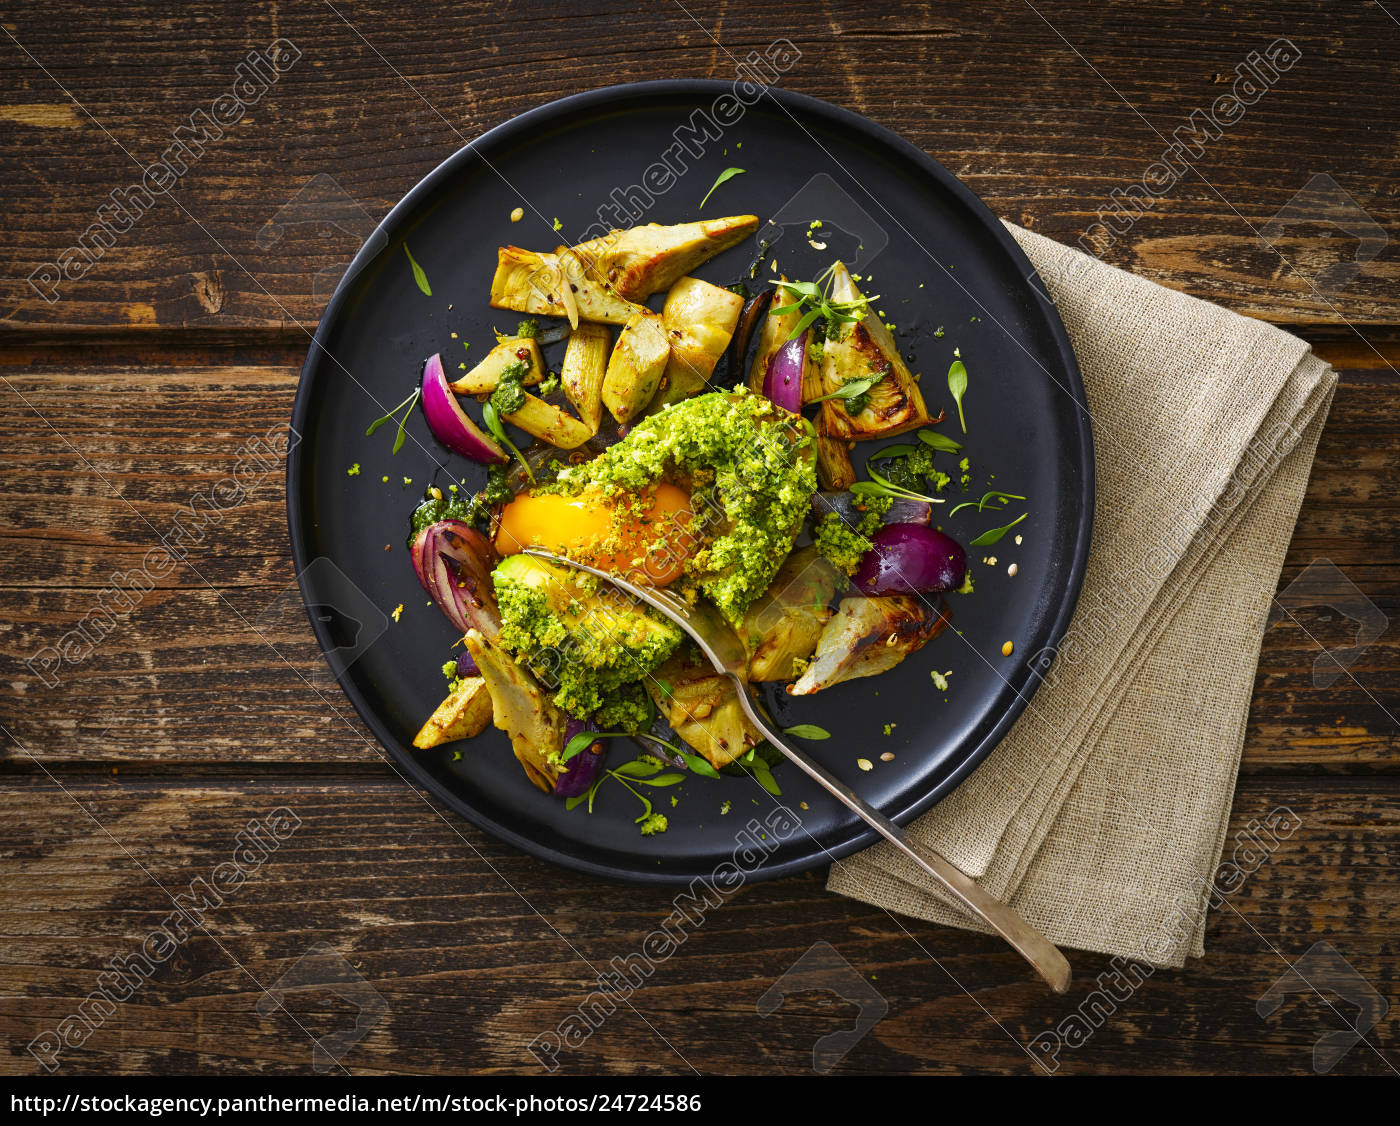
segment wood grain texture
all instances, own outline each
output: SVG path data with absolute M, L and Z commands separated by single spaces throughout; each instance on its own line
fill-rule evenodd
M 113 957 L 133 955 L 172 911 L 171 898 L 230 858 L 243 825 L 285 805 L 301 820 L 294 831 L 143 986 L 61 1062 L 64 1075 L 115 1071 L 306 1072 L 313 1038 L 352 1025 L 354 1008 L 325 989 L 292 993 L 285 1011 L 264 1020 L 253 1007 L 314 942 L 328 941 L 387 1003 L 387 1011 L 343 1062 L 353 1072 L 539 1071 L 527 1045 L 578 1007 L 613 958 L 625 958 L 671 913 L 674 891 L 599 883 L 520 856 L 469 826 L 439 815 L 404 785 L 374 782 L 191 784 L 72 779 L 61 788 L 41 778 L 6 782 L 0 837 L 0 1028 L 11 1050 L 0 1061 L 8 1074 L 38 1069 L 22 1046 L 72 1012 Z M 1078 982 L 1063 999 L 1048 995 L 994 939 L 907 920 L 825 893 L 819 874 L 745 887 L 707 917 L 581 1049 L 558 1056 L 564 1073 L 809 1073 L 815 1040 L 854 1023 L 855 1006 L 819 991 L 798 991 L 772 1017 L 758 1017 L 757 1001 L 816 940 L 828 941 L 888 1002 L 888 1013 L 839 1067 L 847 1073 L 1025 1073 L 1040 1070 L 1025 1049 L 1079 1008 L 1111 965 L 1103 955 L 1072 954 Z M 1081 1047 L 1035 1053 L 1065 1073 L 1198 1070 L 1307 1073 L 1312 1041 L 1342 1022 L 1319 997 L 1295 997 L 1266 1022 L 1254 1003 L 1294 958 L 1324 938 L 1381 991 L 1393 990 L 1400 929 L 1400 877 L 1388 857 L 1400 841 L 1396 781 L 1250 779 L 1239 793 L 1231 832 L 1283 805 L 1303 824 L 1210 919 L 1207 961 L 1182 971 L 1153 973 Z M 1393 1011 L 1336 1068 L 1343 1073 L 1384 1074 L 1400 1018 Z
M 9 234 L 0 302 L 4 325 L 81 328 L 314 324 L 328 291 L 313 282 L 333 277 L 392 204 L 437 163 L 490 127 L 553 97 L 619 82 L 688 76 L 734 79 L 736 61 L 784 36 L 803 53 L 781 84 L 852 108 L 900 132 L 949 166 L 1000 215 L 1072 243 L 1161 156 L 1177 127 L 1231 89 L 1239 63 L 1286 34 L 1302 55 L 1105 253 L 1111 262 L 1267 320 L 1305 323 L 1398 322 L 1395 242 L 1400 224 L 1391 172 L 1396 135 L 1392 107 L 1400 54 L 1395 25 L 1379 5 L 1271 4 L 1266 15 L 1225 3 L 1147 9 L 1131 2 L 1054 4 L 791 3 L 777 25 L 762 5 L 596 3 L 518 7 L 472 2 L 420 11 L 379 4 L 293 6 L 266 0 L 228 12 L 222 4 L 194 3 L 159 18 L 82 8 L 63 19 L 17 14 L 1 62 L 11 111 L 0 115 L 0 190 Z M 80 240 L 113 190 L 125 190 L 170 145 L 171 130 L 233 87 L 239 60 L 282 36 L 302 55 L 242 118 L 209 143 L 172 189 L 49 304 L 25 280 Z M 1313 219 L 1277 231 L 1278 252 L 1260 243 L 1258 233 L 1318 173 L 1324 173 L 1370 217 L 1384 247 L 1342 291 L 1318 293 L 1310 278 L 1361 251 L 1360 234 Z M 296 209 L 297 194 L 313 181 L 344 193 L 333 221 Z M 293 203 L 286 228 L 265 227 Z
M 83 1045 L 64 1054 L 61 1073 L 308 1073 L 313 1039 L 351 1026 L 354 1006 L 325 988 L 294 991 L 264 1018 L 256 1003 L 317 942 L 326 942 L 387 1006 L 343 1063 L 350 1072 L 542 1073 L 526 1045 L 578 1008 L 609 959 L 628 955 L 671 911 L 672 892 L 602 883 L 524 857 L 442 810 L 396 777 L 330 677 L 294 598 L 280 466 L 225 512 L 186 561 L 120 617 L 99 650 L 49 688 L 26 662 L 84 619 L 114 575 L 136 567 L 191 497 L 232 473 L 248 440 L 286 423 L 308 339 L 335 278 L 379 218 L 427 171 L 482 131 L 548 99 L 625 80 L 734 74 L 734 60 L 785 35 L 803 54 L 781 84 L 856 109 L 928 150 L 1006 218 L 1072 243 L 1160 156 L 1173 130 L 1231 88 L 1237 62 L 1287 35 L 1302 58 L 1102 255 L 1144 276 L 1301 333 L 1343 377 L 1279 585 L 1329 559 L 1386 620 L 1383 633 L 1333 684 L 1315 678 L 1320 653 L 1352 643 L 1356 625 L 1325 604 L 1272 615 L 1263 642 L 1231 832 L 1283 805 L 1303 824 L 1210 919 L 1205 960 L 1151 976 L 1056 1061 L 1033 1045 L 1089 1005 L 1108 958 L 1072 952 L 1077 983 L 1068 998 L 1049 997 L 996 940 L 904 919 L 825 893 L 821 873 L 744 888 L 705 922 L 561 1069 L 577 1074 L 810 1073 L 817 1040 L 854 1022 L 856 1007 L 828 992 L 800 991 L 764 1019 L 758 999 L 814 942 L 829 941 L 890 1007 L 837 1073 L 1083 1073 L 1309 1073 L 1313 1043 L 1353 1013 L 1335 996 L 1294 996 L 1266 1020 L 1255 1004 L 1291 961 L 1326 941 L 1391 1004 L 1380 1024 L 1336 1066 L 1339 1073 L 1395 1073 L 1400 941 L 1400 627 L 1400 230 L 1394 167 L 1400 29 L 1382 6 L 1297 0 L 1255 11 L 1240 5 L 828 3 L 800 0 L 777 9 L 712 0 L 646 6 L 591 0 L 545 5 L 336 3 L 201 3 L 15 12 L 0 27 L 0 185 L 7 233 L 0 280 L 0 979 L 1 1072 L 38 1070 L 25 1045 L 75 1012 L 111 957 L 133 955 L 183 891 L 233 856 L 240 829 L 284 805 L 301 819 L 295 832 Z M 84 235 L 102 204 L 167 149 L 172 129 L 232 87 L 240 59 L 282 36 L 303 53 L 294 66 L 52 304 L 25 280 Z M 1275 249 L 1257 237 L 1308 182 L 1323 184 L 1332 204 L 1269 229 Z M 1368 256 L 1355 278 L 1317 292 L 1320 272 Z M 340 209 L 300 206 L 307 185 L 330 191 Z
M 304 770 L 340 764 L 383 770 L 380 753 L 331 678 L 293 594 L 280 469 L 258 482 L 244 502 L 228 508 L 187 560 L 121 619 L 96 656 L 61 670 L 61 686 L 50 688 L 25 664 L 83 622 L 115 575 L 130 573 L 169 530 L 188 500 L 232 472 L 248 440 L 276 427 L 290 414 L 301 344 L 290 340 L 245 354 L 237 347 L 158 349 L 149 342 L 127 355 L 112 343 L 101 366 L 62 344 L 25 346 L 0 354 L 0 441 L 12 452 L 0 474 L 0 614 L 0 702 L 13 735 L 45 763 L 79 766 L 103 762 L 178 773 L 192 766 L 221 769 L 254 762 Z M 1382 341 L 1375 351 L 1323 342 L 1320 354 L 1347 363 L 1282 579 L 1284 587 L 1317 558 L 1333 560 L 1390 620 L 1400 620 L 1400 412 L 1395 405 L 1400 379 L 1388 365 L 1400 350 Z M 1275 612 L 1265 637 L 1243 770 L 1395 772 L 1400 765 L 1394 716 L 1400 694 L 1400 630 L 1388 629 L 1339 682 L 1320 690 L 1311 675 L 1322 648 L 1349 645 L 1348 623 L 1326 606 Z M 411 508 L 401 488 L 364 478 L 367 495 Z M 32 770 L 25 752 L 0 749 L 0 765 Z M 98 393 L 105 407 L 94 416 L 90 397 Z

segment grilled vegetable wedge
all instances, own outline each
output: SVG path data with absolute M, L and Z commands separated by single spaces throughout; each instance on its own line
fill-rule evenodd
M 727 290 L 696 278 L 686 277 L 677 281 L 668 294 L 661 314 L 670 352 L 664 375 L 664 386 L 653 401 L 652 408 L 687 398 L 706 389 L 717 363 L 728 347 L 743 307 L 743 298 Z
M 466 634 L 465 645 L 479 669 L 492 701 L 494 725 L 509 735 L 514 753 L 532 782 L 547 793 L 552 792 L 559 773 L 555 760 L 563 750 L 566 716 L 553 703 L 539 683 L 502 648 L 486 639 L 479 631 L 471 630 Z
M 655 293 L 667 290 L 701 264 L 757 231 L 759 223 L 757 215 L 742 215 L 674 225 L 649 224 L 611 232 L 571 248 L 584 264 L 591 281 L 610 286 L 621 297 L 634 301 L 643 301 Z
M 600 425 L 602 412 L 602 388 L 611 346 L 611 332 L 605 325 L 582 323 L 570 334 L 561 367 L 560 377 L 564 392 L 592 433 L 596 433 Z
M 937 597 L 910 595 L 891 595 L 879 597 L 852 596 L 842 600 L 836 614 L 823 629 L 814 659 L 802 676 L 788 691 L 793 695 L 808 695 L 846 680 L 876 675 L 891 668 L 942 632 L 949 623 L 950 613 L 945 603 Z
M 921 427 L 931 421 L 917 383 L 900 354 L 892 336 L 875 311 L 868 308 L 859 323 L 841 325 L 837 337 L 824 342 L 820 367 L 820 395 L 830 395 L 851 381 L 880 377 L 862 397 L 859 409 L 851 410 L 857 400 L 828 399 L 822 403 L 818 431 L 830 437 L 859 440 L 888 437 Z M 831 300 L 855 303 L 863 298 L 845 266 L 839 262 L 833 266 Z
M 805 668 L 832 613 L 829 604 L 839 585 L 844 585 L 842 575 L 812 545 L 795 551 L 786 559 L 768 590 L 750 606 L 743 619 L 740 634 L 750 652 L 749 679 L 755 682 L 793 680 Z
M 479 677 L 465 677 L 443 701 L 414 738 L 413 745 L 421 749 L 429 749 L 443 744 L 476 736 L 491 722 L 493 710 L 492 702 L 484 680 Z
M 545 367 L 539 345 L 534 338 L 510 336 L 501 338 L 482 361 L 464 375 L 450 384 L 453 391 L 459 394 L 486 394 L 495 390 L 505 369 L 518 362 L 527 364 L 527 373 L 523 381 L 527 385 L 538 384 L 545 376 Z
M 601 395 L 603 404 L 619 423 L 625 423 L 641 414 L 656 392 L 668 361 L 670 350 L 661 318 L 649 311 L 644 310 L 627 322 L 615 345 L 603 379 Z
M 676 656 L 659 666 L 647 683 L 647 688 L 658 708 L 677 735 L 704 757 L 717 769 L 728 764 L 761 741 L 761 736 L 744 715 L 733 681 L 692 658 Z
M 567 317 L 573 328 L 581 321 L 625 324 L 643 308 L 624 299 L 613 289 L 589 276 L 575 257 L 556 254 L 539 253 L 515 247 L 503 247 L 498 249 L 498 265 L 491 284 L 490 303 L 491 307 L 536 315 Z
M 585 422 L 573 417 L 560 408 L 533 395 L 525 394 L 523 406 L 519 410 L 502 416 L 515 425 L 547 443 L 561 449 L 574 449 L 588 440 L 597 431 Z

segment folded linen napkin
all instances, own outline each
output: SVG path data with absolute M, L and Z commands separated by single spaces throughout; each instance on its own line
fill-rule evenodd
M 1175 968 L 1204 953 L 1202 903 L 1221 858 L 1263 630 L 1337 378 L 1303 341 L 1273 327 L 1162 287 L 1010 224 L 1006 225 L 1048 285 L 1081 367 L 1096 443 L 1097 495 L 1093 540 L 1080 603 L 1059 654 L 1030 655 L 1045 678 L 1023 716 L 974 773 L 909 831 L 975 877 L 1059 944 Z M 894 911 L 953 926 L 986 929 L 938 894 L 905 857 L 883 843 L 832 866 L 829 889 Z

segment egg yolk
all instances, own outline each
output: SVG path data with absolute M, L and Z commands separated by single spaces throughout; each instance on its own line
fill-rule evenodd
M 518 553 L 526 547 L 538 547 L 651 585 L 664 586 L 681 576 L 686 559 L 696 546 L 685 530 L 693 517 L 688 493 L 672 484 L 658 483 L 630 496 L 611 499 L 592 489 L 575 496 L 522 493 L 503 508 L 495 540 L 496 551 L 503 556 Z

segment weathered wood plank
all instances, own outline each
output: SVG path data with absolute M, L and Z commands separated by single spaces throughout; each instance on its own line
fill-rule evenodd
M 8 1074 L 38 1069 L 23 1047 L 75 1010 L 113 957 L 132 955 L 172 911 L 170 898 L 232 857 L 245 824 L 285 805 L 300 822 L 266 861 L 240 860 L 253 874 L 204 915 L 209 934 L 195 934 L 61 1063 L 61 1075 L 121 1071 L 307 1071 L 312 1038 L 353 1025 L 353 1005 L 323 990 L 289 995 L 290 1016 L 259 1017 L 254 1004 L 315 942 L 328 941 L 388 1006 L 343 1062 L 349 1071 L 539 1071 L 526 1046 L 573 1011 L 593 987 L 593 971 L 629 954 L 671 913 L 674 891 L 605 884 L 535 862 L 434 811 L 405 787 L 388 783 L 234 783 L 217 785 L 71 780 L 65 793 L 44 779 L 6 781 L 0 837 L 0 1028 L 12 1049 L 0 1061 Z M 581 1049 L 558 1056 L 564 1072 L 670 1073 L 754 1071 L 801 1074 L 811 1068 L 814 1041 L 854 1022 L 855 1005 L 800 991 L 770 1018 L 757 1016 L 757 999 L 819 938 L 831 943 L 888 1004 L 888 1013 L 840 1064 L 843 1073 L 1036 1071 L 1023 1048 L 1078 1009 L 1111 966 L 1103 955 L 1071 954 L 1078 982 L 1064 999 L 1048 995 L 994 939 L 894 917 L 824 892 L 819 874 L 743 888 L 706 916 L 635 994 Z M 1314 1039 L 1342 1022 L 1318 998 L 1294 997 L 1268 1022 L 1256 1015 L 1255 1002 L 1292 961 L 1323 938 L 1381 992 L 1393 996 L 1400 925 L 1400 875 L 1389 860 L 1400 832 L 1394 781 L 1253 779 L 1241 785 L 1231 832 L 1283 804 L 1303 823 L 1211 918 L 1204 961 L 1149 976 L 1083 1046 L 1059 1051 L 1062 1072 L 1183 1071 L 1307 1073 Z M 1383 1073 L 1388 1065 L 1363 1044 L 1342 1059 L 1339 1072 Z M 1395 1066 L 1395 1006 L 1368 1039 Z
M 1273 8 L 1265 25 L 1248 9 L 1226 4 L 1153 6 L 1083 1 L 1040 9 L 1053 28 L 1030 7 L 796 2 L 776 30 L 766 9 L 715 3 L 637 7 L 608 1 L 518 9 L 478 2 L 412 13 L 377 3 L 343 8 L 354 30 L 325 5 L 285 6 L 264 0 L 235 8 L 199 2 L 151 19 L 142 14 L 76 9 L 61 19 L 19 14 L 11 25 L 0 119 L 0 199 L 6 213 L 10 264 L 0 285 L 0 322 L 11 329 L 184 326 L 211 331 L 316 321 L 332 278 L 387 209 L 438 162 L 483 130 L 552 98 L 617 82 L 689 75 L 733 79 L 737 60 L 787 34 L 803 53 L 781 84 L 849 106 L 904 134 L 959 174 L 999 214 L 1066 241 L 1076 241 L 1159 158 L 1178 127 L 1231 91 L 1238 63 L 1286 34 L 1302 55 L 1236 122 L 1206 143 L 1193 168 L 1114 240 L 1105 257 L 1155 279 L 1267 319 L 1301 323 L 1400 322 L 1394 242 L 1400 219 L 1389 189 L 1394 137 L 1375 123 L 1393 119 L 1400 49 L 1383 8 L 1301 2 Z M 234 88 L 239 60 L 282 36 L 302 54 L 244 116 L 208 143 L 174 188 L 92 262 L 49 303 L 25 280 L 83 239 L 113 190 L 122 191 L 170 146 L 172 129 Z M 1322 204 L 1272 234 L 1293 269 L 1256 236 L 1320 172 L 1332 203 L 1357 207 L 1330 226 Z M 343 212 L 319 224 L 300 214 L 282 231 L 266 225 L 316 176 L 342 194 Z M 1310 280 L 1331 265 L 1374 254 L 1354 280 L 1319 297 Z
M 65 671 L 61 688 L 49 689 L 24 665 L 88 615 L 98 592 L 139 564 L 191 497 L 234 471 L 250 437 L 272 431 L 289 417 L 301 346 L 295 343 L 166 350 L 147 344 L 111 342 L 93 359 L 60 344 L 26 346 L 6 353 L 0 397 L 0 441 L 8 452 L 0 476 L 0 605 L 0 694 L 10 728 L 35 753 L 52 763 L 127 763 L 173 771 L 245 762 L 374 767 L 380 761 L 319 656 L 288 585 L 292 582 L 280 466 L 206 530 L 207 540 L 126 615 L 95 657 Z M 1282 579 L 1285 587 L 1316 559 L 1331 559 L 1391 622 L 1400 620 L 1400 460 L 1395 393 L 1400 380 L 1386 365 L 1400 356 L 1394 345 L 1380 344 L 1378 353 L 1344 341 L 1321 345 L 1322 355 L 1348 362 Z M 1338 683 L 1319 689 L 1312 679 L 1320 645 L 1350 645 L 1355 629 L 1325 606 L 1277 616 L 1265 636 L 1244 770 L 1396 770 L 1400 687 L 1400 631 L 1389 628 Z M 411 499 L 396 479 L 385 486 L 371 472 L 362 479 L 368 497 L 409 508 Z M 26 758 L 9 750 L 0 757 L 11 769 L 25 769 Z M 290 613 L 267 617 L 282 599 Z M 276 649 L 263 643 L 271 623 Z

